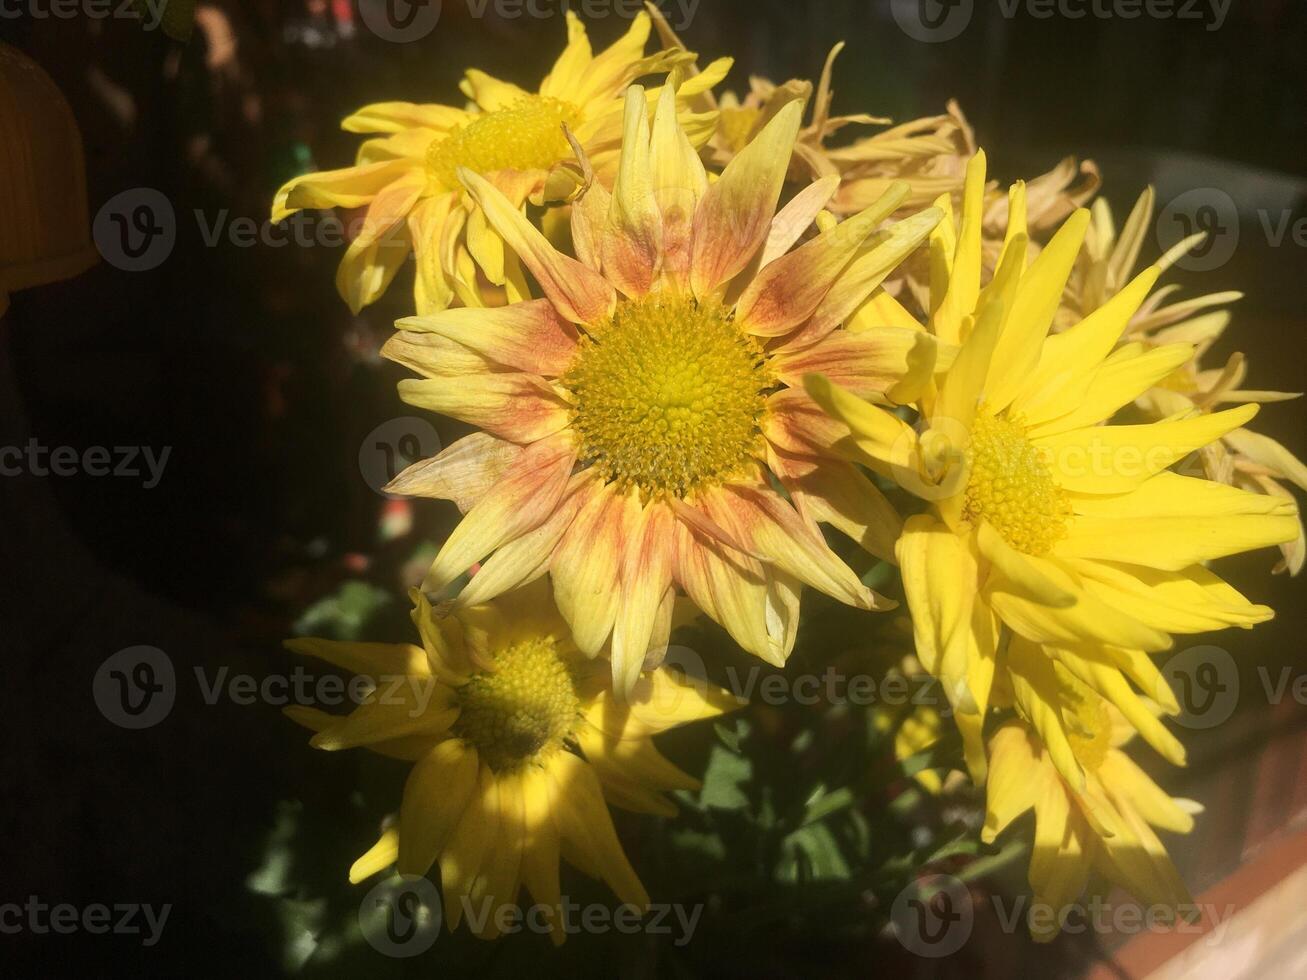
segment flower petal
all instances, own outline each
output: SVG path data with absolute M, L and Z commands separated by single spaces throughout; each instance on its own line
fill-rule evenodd
M 560 317 L 549 301 L 541 299 L 501 306 L 478 309 L 457 308 L 430 315 L 404 318 L 396 322 L 397 329 L 434 333 L 456 342 L 501 365 L 544 376 L 559 376 L 566 370 L 575 352 L 578 334 L 572 324 Z
M 449 536 L 435 558 L 423 584 L 424 592 L 439 592 L 498 547 L 515 539 L 539 526 L 551 515 L 567 484 L 576 457 L 569 438 L 561 437 L 532 444 L 510 471 L 479 500 Z
M 798 131 L 802 107 L 798 102 L 791 102 L 783 107 L 761 132 L 725 167 L 720 178 L 707 189 L 694 215 L 691 272 L 691 286 L 696 296 L 706 298 L 714 294 L 720 286 L 744 269 L 767 238 Z
M 413 767 L 406 782 L 400 812 L 400 833 L 398 851 L 398 872 L 402 875 L 425 875 L 448 842 L 476 787 L 479 768 L 477 754 L 467 750 L 461 739 L 447 739 L 437 745 Z
M 494 185 L 470 170 L 460 169 L 459 178 L 503 239 L 536 278 L 545 294 L 563 317 L 575 323 L 594 323 L 612 313 L 616 300 L 613 286 L 583 263 L 557 252 L 548 241 Z

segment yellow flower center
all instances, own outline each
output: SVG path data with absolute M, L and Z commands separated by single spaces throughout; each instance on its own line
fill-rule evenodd
M 761 346 L 737 327 L 727 309 L 717 304 L 700 304 L 690 297 L 652 295 L 640 300 L 621 303 L 611 318 L 591 329 L 581 342 L 574 360 L 562 379 L 574 399 L 573 427 L 579 438 L 582 461 L 598 467 L 604 479 L 637 488 L 649 495 L 684 497 L 696 488 L 717 484 L 742 472 L 761 451 L 760 424 L 771 379 Z
M 555 98 L 531 95 L 504 108 L 479 115 L 470 123 L 433 142 L 427 152 L 427 165 L 429 176 L 445 190 L 460 188 L 456 170 L 462 166 L 481 175 L 504 169 L 537 170 L 547 169 L 570 155 L 571 151 L 562 129 L 564 122 L 574 129 L 580 118 L 580 110 L 574 105 Z
M 460 713 L 454 727 L 455 734 L 474 745 L 482 759 L 496 772 L 517 768 L 559 749 L 571 734 L 578 715 L 578 700 L 572 675 L 551 637 L 527 640 L 495 652 L 492 669 L 474 675 L 458 689 Z
M 1044 454 L 1030 442 L 1022 425 L 1014 421 L 982 414 L 978 415 L 972 429 L 969 453 L 971 468 L 965 498 L 964 516 L 974 524 L 982 518 L 989 522 L 1011 546 L 1024 553 L 1038 555 L 1046 553 L 1064 534 L 1071 507 L 1066 493 L 1054 480 Z
M 1111 746 L 1111 718 L 1104 699 L 1059 664 L 1054 663 L 1055 671 L 1062 682 L 1063 703 L 1062 716 L 1068 740 L 1077 759 L 1083 767 L 1091 771 L 1097 771 Z

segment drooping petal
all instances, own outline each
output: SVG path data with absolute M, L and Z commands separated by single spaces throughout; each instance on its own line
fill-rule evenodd
M 400 812 L 400 837 L 397 857 L 399 874 L 425 875 L 447 843 L 476 788 L 479 765 L 476 751 L 468 751 L 461 739 L 447 739 L 437 745 L 413 767 L 406 782 Z
M 414 128 L 444 131 L 462 125 L 468 120 L 469 114 L 465 110 L 450 106 L 393 101 L 367 105 L 357 110 L 342 121 L 341 127 L 344 131 L 354 133 L 397 133 Z
M 972 606 L 977 596 L 978 574 L 976 563 L 965 543 L 945 525 L 929 515 L 918 515 L 908 519 L 897 545 L 897 559 L 902 570 L 903 588 L 911 611 L 917 656 L 928 672 L 944 681 L 951 701 L 957 703 L 966 687 L 968 638 L 972 622 Z
M 718 522 L 740 534 L 752 549 L 790 575 L 844 603 L 865 609 L 892 608 L 892 602 L 866 589 L 855 575 L 825 543 L 815 526 L 805 523 L 789 504 L 772 491 L 750 486 L 728 484 L 715 493 L 704 494 L 706 509 Z
M 355 208 L 367 205 L 385 189 L 412 171 L 412 164 L 406 160 L 392 160 L 362 166 L 305 174 L 295 178 L 283 185 L 275 196 L 271 214 L 272 221 L 278 222 L 303 209 L 322 209 L 334 207 Z
M 386 492 L 406 496 L 453 500 L 464 514 L 489 490 L 520 457 L 524 451 L 523 447 L 483 432 L 475 432 L 457 441 L 433 457 L 414 463 L 401 472 L 384 488 Z
M 468 606 L 482 604 L 537 580 L 548 571 L 552 556 L 586 497 L 586 488 L 592 483 L 589 471 L 574 474 L 566 491 L 547 520 L 533 530 L 501 546 L 483 564 L 457 598 L 457 604 Z
M 649 904 L 649 897 L 631 866 L 619 842 L 603 797 L 601 787 L 593 769 L 578 757 L 566 752 L 558 752 L 551 761 L 549 774 L 555 784 L 556 816 L 561 837 L 568 848 L 584 856 L 585 863 L 601 876 L 621 901 L 643 909 Z
M 831 524 L 850 537 L 868 552 L 885 561 L 895 562 L 894 545 L 902 532 L 903 522 L 883 493 L 857 468 L 844 461 L 792 455 L 772 447 L 768 456 L 770 468 L 779 476 L 800 514 L 811 521 Z

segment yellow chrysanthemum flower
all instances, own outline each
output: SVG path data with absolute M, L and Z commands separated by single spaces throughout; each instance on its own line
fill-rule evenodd
M 909 401 L 934 368 L 934 341 L 919 330 L 891 327 L 855 333 L 840 326 L 940 218 L 931 210 L 877 232 L 907 192 L 901 184 L 864 213 L 833 226 L 791 251 L 835 189 L 833 178 L 813 185 L 775 212 L 799 121 L 800 105 L 787 105 L 712 184 L 677 118 L 674 91 L 665 87 L 651 129 L 643 90 L 629 90 L 620 165 L 613 193 L 594 181 L 572 209 L 572 236 L 579 259 L 558 253 L 495 186 L 467 170 L 460 175 L 492 225 L 530 270 L 546 298 L 492 309 L 463 309 L 404 320 L 384 352 L 428 377 L 400 384 L 402 399 L 485 429 L 408 470 L 390 486 L 397 493 L 459 499 L 472 506 L 436 557 L 423 588 L 439 592 L 490 554 L 460 601 L 478 602 L 551 571 L 558 604 L 585 654 L 598 655 L 611 634 L 612 667 L 624 688 L 638 676 L 647 653 L 665 649 L 676 585 L 750 652 L 782 664 L 793 645 L 802 583 L 863 609 L 886 607 L 827 546 L 817 522 L 828 522 L 889 557 L 899 519 L 866 477 L 832 455 L 831 444 L 848 432 L 821 413 L 797 384 L 806 373 L 819 369 L 845 379 L 864 395 Z M 771 485 L 773 476 L 787 487 L 788 500 Z
M 1194 411 L 1208 412 L 1231 402 L 1271 403 L 1299 398 L 1301 394 L 1244 388 L 1248 365 L 1243 353 L 1233 353 L 1222 368 L 1203 368 L 1202 359 L 1231 323 L 1230 312 L 1221 308 L 1242 298 L 1238 291 L 1224 291 L 1169 303 L 1177 287 L 1171 286 L 1153 292 L 1132 319 L 1121 343 L 1139 342 L 1150 348 L 1180 341 L 1194 345 L 1194 356 L 1140 397 L 1138 404 L 1157 419 Z M 1140 197 L 1119 233 L 1106 200 L 1095 201 L 1085 247 L 1070 279 L 1058 317 L 1058 325 L 1069 324 L 1101 307 L 1124 288 L 1136 265 L 1147 230 L 1152 224 L 1156 197 L 1150 187 Z M 1291 500 L 1290 484 L 1307 493 L 1307 466 L 1283 444 L 1260 433 L 1240 427 L 1200 451 L 1199 462 L 1208 479 Z M 1281 545 L 1283 558 L 1274 571 L 1299 574 L 1307 557 L 1307 539 L 1300 519 L 1298 537 Z M 1205 239 L 1201 232 L 1173 246 L 1156 264 L 1163 272 Z
M 650 737 L 673 727 L 735 709 L 740 704 L 724 691 L 688 681 L 666 669 L 642 675 L 631 698 L 615 700 L 606 669 L 579 654 L 542 581 L 491 603 L 441 616 L 416 592 L 413 615 L 423 646 L 302 639 L 287 641 L 290 649 L 375 680 L 375 693 L 346 717 L 303 706 L 285 709 L 291 718 L 316 732 L 310 744 L 327 751 L 359 747 L 415 763 L 405 787 L 397 822 L 350 868 L 350 881 L 358 882 L 394 864 L 402 875 L 424 875 L 439 861 L 447 926 L 456 929 L 467 907 L 474 908 L 480 938 L 496 939 L 501 907 L 515 904 L 522 885 L 548 920 L 554 942 L 563 942 L 559 877 L 560 854 L 584 873 L 606 882 L 620 900 L 643 908 L 650 901 L 620 844 L 605 802 L 633 811 L 673 816 L 677 808 L 663 793 L 699 785 L 660 754 Z
M 1079 787 L 1068 783 L 1044 746 L 1037 731 L 1021 719 L 1004 723 L 989 740 L 989 772 L 982 840 L 990 844 L 1017 818 L 1033 808 L 1036 823 L 1028 877 L 1041 913 L 1027 916 L 1031 934 L 1039 942 L 1055 938 L 1066 909 L 1081 896 L 1092 872 L 1126 889 L 1146 904 L 1179 915 L 1193 901 L 1154 829 L 1187 834 L 1200 807 L 1191 801 L 1173 799 L 1160 789 L 1120 748 L 1133 737 L 1135 731 L 1094 692 L 1083 689 L 1073 710 L 1079 725 L 1075 739 L 1075 754 L 1087 777 Z
M 634 79 L 669 70 L 693 57 L 670 49 L 644 56 L 651 21 L 645 13 L 635 18 L 626 35 L 600 54 L 593 56 L 583 23 L 569 10 L 567 46 L 534 94 L 477 70 L 468 70 L 460 87 L 471 103 L 466 109 L 443 105 L 390 102 L 366 106 L 343 121 L 345 131 L 380 135 L 362 144 L 354 167 L 298 176 L 279 189 L 271 215 L 277 222 L 304 208 L 367 208 L 366 214 L 340 265 L 336 279 L 339 293 L 355 313 L 381 296 L 411 252 L 416 254 L 415 302 L 418 313 L 436 312 L 455 302 L 470 306 L 485 306 L 487 287 L 513 301 L 527 294 L 517 263 L 479 211 L 470 205 L 456 175 L 463 168 L 485 176 L 516 205 L 560 200 L 575 189 L 575 182 L 560 166 L 573 158 L 564 127 L 585 147 L 597 169 L 610 175 L 621 136 L 622 93 Z M 720 59 L 681 88 L 686 99 L 713 85 L 729 71 L 730 59 Z M 683 121 L 698 146 L 707 140 L 715 127 L 715 116 L 687 114 Z
M 1204 566 L 1210 559 L 1291 540 L 1298 530 L 1293 503 L 1170 472 L 1170 466 L 1253 418 L 1256 405 L 1135 425 L 1102 424 L 1193 356 L 1192 344 L 1170 344 L 1151 350 L 1117 343 L 1158 276 L 1151 267 L 1096 312 L 1061 334 L 1048 334 L 1088 223 L 1088 212 L 1076 212 L 1028 266 L 1023 185 L 1014 186 L 1006 244 L 994 279 L 982 288 L 980 243 L 986 161 L 980 153 L 969 166 L 961 226 L 942 221 L 931 238 L 933 281 L 930 327 L 948 367 L 921 400 L 921 421 L 915 427 L 821 376 L 806 379 L 815 400 L 852 431 L 851 455 L 928 502 L 929 509 L 907 520 L 897 550 L 920 658 L 952 697 L 973 777 L 984 778 L 982 731 L 999 651 L 1015 636 L 1035 644 L 1036 656 L 1005 659 L 1006 671 L 1039 688 L 1054 660 L 1114 704 L 1167 759 L 1183 762 L 1183 748 L 1157 721 L 1125 678 L 1173 713 L 1179 709 L 1146 653 L 1170 648 L 1170 635 L 1264 622 L 1273 611 L 1251 603 Z M 1072 757 L 1061 753 L 1062 776 L 1079 791 L 1086 777 Z

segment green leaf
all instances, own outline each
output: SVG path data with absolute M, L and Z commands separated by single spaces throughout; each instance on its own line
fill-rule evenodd
M 733 752 L 720 745 L 713 745 L 703 779 L 703 785 L 699 795 L 702 806 L 728 810 L 740 810 L 748 807 L 749 799 L 741 786 L 752 778 L 752 760 Z
M 390 593 L 369 583 L 360 581 L 348 581 L 343 583 L 336 593 L 321 600 L 307 608 L 293 627 L 297 635 L 313 635 L 336 640 L 363 640 L 367 623 L 394 600 Z
M 850 878 L 850 867 L 842 853 L 837 839 L 823 823 L 798 829 L 786 837 L 782 844 L 783 857 L 777 867 L 777 876 L 780 881 L 793 883 L 812 881 L 842 881 Z

